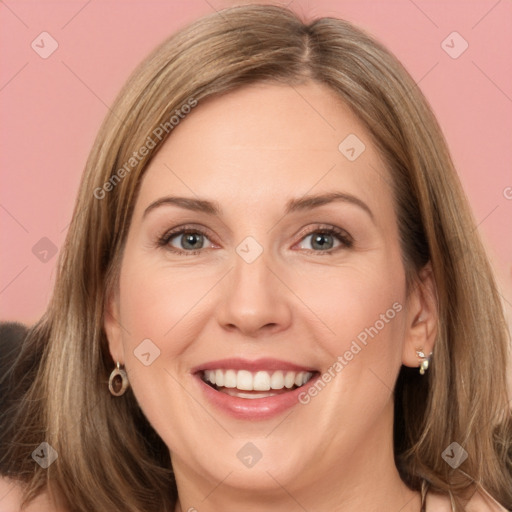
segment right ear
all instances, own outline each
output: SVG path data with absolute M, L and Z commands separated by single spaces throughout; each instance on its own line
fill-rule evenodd
M 117 289 L 109 293 L 105 304 L 104 317 L 104 327 L 108 342 L 109 350 L 114 363 L 120 362 L 123 365 L 125 360 L 124 355 L 124 350 L 122 342 L 122 330 L 118 320 L 119 316 L 119 296 Z

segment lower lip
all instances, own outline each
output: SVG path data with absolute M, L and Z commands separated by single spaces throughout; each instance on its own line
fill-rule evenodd
M 320 376 L 315 376 L 306 384 L 294 390 L 272 396 L 261 398 L 249 399 L 241 398 L 218 391 L 204 382 L 200 376 L 196 373 L 195 377 L 199 384 L 202 392 L 209 402 L 229 415 L 238 419 L 251 420 L 251 421 L 268 419 L 278 415 L 296 405 L 301 405 L 299 401 L 299 395 L 307 390 Z

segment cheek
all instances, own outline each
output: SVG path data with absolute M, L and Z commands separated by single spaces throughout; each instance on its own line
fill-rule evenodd
M 172 269 L 160 264 L 145 264 L 142 257 L 138 259 L 134 257 L 131 261 L 127 261 L 122 273 L 120 285 L 121 290 L 120 312 L 125 332 L 130 334 L 126 337 L 130 344 L 137 343 L 146 338 L 152 339 L 166 355 L 178 354 L 182 349 L 180 337 L 176 335 L 191 318 L 208 305 L 208 293 L 219 277 L 208 272 L 190 268 Z
M 311 274 L 296 285 L 299 295 L 310 310 L 314 312 L 320 321 L 317 342 L 334 359 L 346 355 L 346 359 L 354 366 L 364 365 L 364 367 L 381 365 L 386 360 L 394 367 L 401 361 L 405 292 L 405 277 L 400 265 L 383 265 L 376 264 L 365 266 L 336 268 L 324 276 Z M 360 364 L 354 364 L 357 359 Z
M 196 423 L 201 426 L 206 420 L 201 410 L 195 411 L 196 402 L 190 399 L 190 395 L 183 392 L 183 384 L 180 379 L 189 366 L 189 351 L 204 325 L 205 320 L 211 317 L 212 312 L 208 292 L 218 280 L 218 276 L 201 270 L 189 268 L 172 269 L 161 262 L 153 263 L 134 251 L 129 259 L 124 260 L 120 280 L 120 315 L 126 367 L 133 392 L 145 415 L 169 447 L 179 446 L 178 439 L 187 438 L 187 423 L 195 414 L 198 418 Z M 188 411 L 188 420 L 184 423 L 176 417 L 169 418 L 168 410 Z
M 322 383 L 301 397 L 302 403 L 311 408 L 311 415 L 329 429 L 329 439 L 348 444 L 360 442 L 359 436 L 363 435 L 389 405 L 396 378 L 401 364 L 402 345 L 404 337 L 405 303 L 405 279 L 400 265 L 374 265 L 338 268 L 328 278 L 312 275 L 304 281 L 301 290 L 297 292 L 312 311 L 316 313 L 321 321 L 315 331 L 315 342 L 327 355 L 321 373 Z M 350 422 L 340 426 L 339 417 L 351 418 Z

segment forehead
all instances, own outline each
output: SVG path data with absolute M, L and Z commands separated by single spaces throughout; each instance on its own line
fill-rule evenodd
M 271 84 L 254 84 L 199 103 L 174 129 L 145 172 L 136 210 L 145 206 L 159 195 L 167 193 L 195 196 L 236 205 L 258 208 L 266 200 L 284 204 L 288 198 L 311 193 L 329 192 L 335 189 L 354 194 L 369 202 L 391 202 L 388 174 L 363 124 L 331 89 L 321 84 L 310 82 L 299 86 Z

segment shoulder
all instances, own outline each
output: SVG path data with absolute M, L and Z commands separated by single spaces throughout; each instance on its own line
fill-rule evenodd
M 3 477 L 0 477 L 0 510 L 3 512 L 55 512 L 55 508 L 51 504 L 45 494 L 40 495 L 27 505 L 25 508 L 21 509 L 22 497 L 22 485 L 14 480 Z
M 476 491 L 468 503 L 466 507 L 467 512 L 507 512 L 507 510 L 488 494 L 485 490 Z
M 506 512 L 508 511 L 495 500 L 485 491 L 481 490 L 474 493 L 465 506 L 465 512 Z M 442 496 L 438 494 L 429 494 L 427 497 L 427 512 L 452 512 L 452 508 L 450 498 L 446 496 Z
M 8 479 L 4 477 L 0 477 L 0 509 L 9 512 L 14 512 L 20 510 L 21 500 L 21 487 L 17 483 L 12 480 Z
M 426 512 L 452 512 L 451 502 L 449 497 L 442 495 L 436 494 L 429 492 L 426 499 Z

